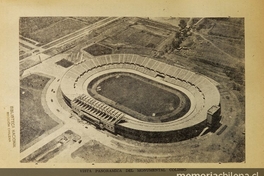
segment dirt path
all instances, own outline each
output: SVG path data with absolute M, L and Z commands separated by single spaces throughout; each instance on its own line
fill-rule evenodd
M 223 50 L 217 46 L 211 41 L 205 37 L 203 37 L 205 36 L 201 34 L 196 32 L 193 32 L 193 34 L 198 35 L 204 39 L 204 40 L 208 42 L 214 47 L 223 53 L 232 58 L 236 60 L 238 59 L 234 57 L 227 53 Z

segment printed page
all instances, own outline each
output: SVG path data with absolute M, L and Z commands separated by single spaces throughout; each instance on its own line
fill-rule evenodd
M 1 1 L 1 86 L 1 144 L 1 167 L 8 168 L 126 168 L 238 168 L 264 167 L 262 129 L 263 81 L 262 41 L 263 37 L 262 28 L 263 6 L 261 1 L 150 1 L 78 1 Z

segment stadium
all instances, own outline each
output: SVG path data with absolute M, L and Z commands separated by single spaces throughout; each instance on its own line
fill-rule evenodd
M 60 88 L 65 102 L 71 108 L 72 112 L 76 114 L 82 119 L 96 126 L 97 128 L 106 130 L 116 135 L 144 142 L 161 143 L 177 142 L 199 136 L 211 129 L 218 124 L 221 119 L 220 93 L 214 83 L 208 78 L 204 76 L 179 67 L 170 65 L 150 58 L 132 54 L 113 54 L 100 56 L 85 60 L 71 67 L 64 75 L 61 81 Z

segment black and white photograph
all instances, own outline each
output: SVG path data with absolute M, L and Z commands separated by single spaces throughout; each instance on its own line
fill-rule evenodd
M 112 16 L 19 16 L 19 25 L 19 94 L 19 128 L 19 163 L 88 163 L 92 164 L 103 163 L 246 163 L 246 158 L 245 94 L 245 17 L 180 17 Z

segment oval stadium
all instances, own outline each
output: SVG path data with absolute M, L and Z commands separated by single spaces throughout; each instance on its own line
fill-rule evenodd
M 65 102 L 72 110 L 76 114 L 82 119 L 94 125 L 98 128 L 106 130 L 114 134 L 128 138 L 144 142 L 159 143 L 177 142 L 199 136 L 217 124 L 221 120 L 220 94 L 217 88 L 211 80 L 204 76 L 176 66 L 169 65 L 151 58 L 141 56 L 132 54 L 114 54 L 99 56 L 92 59 L 88 59 L 74 66 L 66 72 L 61 81 L 60 88 Z

